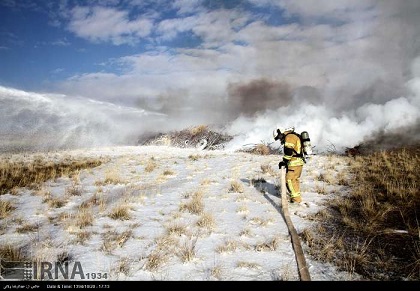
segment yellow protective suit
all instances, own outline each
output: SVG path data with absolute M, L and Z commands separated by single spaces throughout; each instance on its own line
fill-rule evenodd
M 284 152 L 283 161 L 287 162 L 287 167 L 286 178 L 287 188 L 289 192 L 291 202 L 301 202 L 300 179 L 304 163 L 305 163 L 302 157 L 302 145 L 300 139 L 298 135 L 294 134 L 294 132 L 290 132 L 285 134 L 284 143 Z

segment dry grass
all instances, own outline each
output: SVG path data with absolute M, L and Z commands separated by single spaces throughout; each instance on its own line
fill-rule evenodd
M 7 201 L 0 200 L 0 219 L 4 219 L 5 218 L 9 215 L 16 209 L 12 204 L 11 202 Z
M 337 181 L 336 180 L 331 172 L 326 172 L 328 173 L 320 173 L 316 178 L 317 182 L 318 181 L 324 182 L 328 184 L 333 184 Z
M 216 224 L 215 219 L 212 213 L 205 212 L 207 213 L 202 213 L 196 224 L 197 224 L 197 226 L 211 230 L 215 227 Z
M 257 269 L 261 267 L 259 264 L 255 263 L 248 262 L 244 261 L 240 261 L 236 263 L 236 267 L 240 268 L 253 269 Z
M 174 172 L 171 170 L 165 170 L 163 173 L 164 176 L 170 175 L 174 175 Z
M 346 182 L 344 175 L 338 176 L 338 183 L 351 186 L 351 194 L 330 200 L 328 209 L 319 217 L 321 225 L 302 233 L 302 237 L 310 247 L 311 254 L 320 260 L 332 262 L 345 271 L 358 273 L 368 279 L 375 280 L 420 280 L 420 193 L 418 185 L 420 178 L 420 148 L 412 148 L 377 152 L 364 156 L 359 156 L 349 160 L 351 174 Z M 329 181 L 324 176 L 319 180 Z
M 178 255 L 183 263 L 189 262 L 193 260 L 196 256 L 196 244 L 198 237 L 192 238 L 192 237 L 187 240 L 184 241 L 181 247 L 178 252 Z
M 120 204 L 120 205 L 115 206 L 111 211 L 109 215 L 110 218 L 117 220 L 117 219 L 122 220 L 129 220 L 131 217 L 129 211 L 130 211 L 130 207 L 127 205 Z
M 276 176 L 276 172 L 273 169 L 269 164 L 263 164 L 260 166 L 263 174 L 268 174 L 272 176 Z
M 75 225 L 81 229 L 91 225 L 93 224 L 94 217 L 91 210 L 84 208 L 79 208 L 79 210 L 75 218 Z
M 16 187 L 34 187 L 50 179 L 54 179 L 63 176 L 70 176 L 75 173 L 77 173 L 82 169 L 97 167 L 102 164 L 105 160 L 96 158 L 95 159 L 89 158 L 66 157 L 59 161 L 60 162 L 50 160 L 55 157 L 50 157 L 46 154 L 34 154 L 31 156 L 22 155 L 24 160 L 20 159 L 13 155 L 2 157 L 0 164 L 0 195 L 5 193 Z
M 223 271 L 223 267 L 220 265 L 216 265 L 209 269 L 208 272 L 210 276 L 217 279 L 217 280 L 221 280 L 222 279 Z
M 274 251 L 277 249 L 279 242 L 279 238 L 277 237 L 270 239 L 261 243 L 256 244 L 253 248 L 257 251 Z
M 170 235 L 166 234 L 155 239 L 156 246 L 146 258 L 146 262 L 144 266 L 145 270 L 153 272 L 158 270 L 158 268 L 165 264 L 171 255 L 178 252 L 174 250 L 178 243 L 177 239 Z
M 119 169 L 115 168 L 111 168 L 113 169 L 107 169 L 105 173 L 105 177 L 103 183 L 106 184 L 112 184 L 114 185 L 119 184 L 123 184 L 124 182 L 120 175 L 120 173 Z
M 248 237 L 252 237 L 252 231 L 248 228 L 246 228 L 240 232 L 239 235 L 240 236 Z
M 121 248 L 126 242 L 126 241 L 132 237 L 132 230 L 127 230 L 120 233 L 114 230 L 109 230 L 102 235 L 103 239 L 103 243 L 101 249 L 103 251 L 104 251 L 109 254 L 113 254 L 111 252 L 117 248 Z
M 81 196 L 83 193 L 83 189 L 80 185 L 73 183 L 71 185 L 65 188 L 65 195 L 68 196 Z
M 48 205 L 49 207 L 54 208 L 59 208 L 63 207 L 66 203 L 66 200 L 65 200 L 61 198 L 54 198 L 50 197 L 50 198 L 44 200 Z
M 82 231 L 75 233 L 76 237 L 76 238 L 74 242 L 76 243 L 83 244 L 92 237 L 92 232 L 90 231 Z
M 350 173 L 336 172 L 341 159 L 335 156 L 329 160 L 336 166 L 326 166 L 321 174 L 316 175 L 315 191 L 321 194 L 328 193 L 328 186 L 334 184 L 351 187 L 351 194 L 332 199 L 328 208 L 316 214 L 315 220 L 321 221 L 315 227 L 302 231 L 301 236 L 309 247 L 309 253 L 318 260 L 332 262 L 344 271 L 361 274 L 367 279 L 378 280 L 420 280 L 420 196 L 418 184 L 420 176 L 418 149 L 402 149 L 393 151 L 385 151 L 343 160 L 351 169 Z M 39 189 L 31 193 L 39 196 L 51 208 L 59 208 L 65 205 L 67 198 L 84 195 L 80 182 L 80 170 L 84 167 L 94 167 L 103 163 L 102 159 L 66 159 L 61 162 L 52 162 L 42 155 L 38 155 L 24 163 L 12 159 L 0 162 L 0 195 L 7 193 L 19 195 L 19 187 L 29 187 Z M 166 262 L 169 256 L 175 254 L 184 262 L 189 262 L 196 257 L 196 240 L 189 238 L 190 226 L 172 222 L 166 229 L 166 234 L 156 242 L 156 248 L 146 257 L 145 270 L 155 271 Z M 89 199 L 79 205 L 76 213 L 71 212 L 61 213 L 53 219 L 54 224 L 62 219 L 72 227 L 76 243 L 84 243 L 94 235 L 88 226 L 93 226 L 95 210 L 109 211 L 106 204 L 106 193 L 99 187 L 96 193 Z M 198 215 L 195 227 L 211 230 L 216 226 L 213 214 L 204 212 L 204 195 L 202 189 L 184 194 L 184 198 L 189 200 L 179 205 L 180 211 Z M 276 251 L 279 242 L 278 238 L 274 238 L 246 246 L 237 241 L 229 240 L 215 250 L 220 253 L 237 251 L 239 247 L 252 249 L 256 251 Z M 130 231 L 120 233 L 110 232 L 103 236 L 102 250 L 110 253 L 117 248 L 123 246 L 132 235 Z M 43 188 L 42 183 L 48 179 L 54 179 L 65 175 L 71 177 L 72 184 L 65 189 L 64 197 L 55 197 L 48 191 Z M 23 260 L 25 256 L 22 248 L 9 245 L 0 247 L 0 258 L 12 260 Z M 108 212 L 112 219 L 130 220 L 130 209 L 128 205 L 120 204 Z M 20 221 L 20 226 L 15 229 L 17 233 L 28 235 L 39 230 L 38 226 L 29 222 Z M 15 209 L 11 202 L 0 200 L 0 219 L 8 218 Z M 106 172 L 103 184 L 114 184 L 122 182 L 119 171 Z M 243 183 L 238 180 L 233 180 L 230 185 L 229 192 L 244 193 Z M 272 220 L 255 217 L 249 220 L 249 224 L 261 227 L 267 226 Z M 157 167 L 156 160 L 152 158 L 146 162 L 145 171 L 151 172 Z M 263 187 L 266 182 L 263 178 L 250 180 L 251 185 L 257 184 L 263 192 Z M 260 167 L 263 174 L 272 174 L 272 169 L 267 163 Z M 119 272 L 129 274 L 125 260 L 120 263 Z M 244 204 L 237 207 L 237 213 L 246 213 L 250 210 Z M 252 237 L 251 229 L 244 229 L 239 236 Z M 214 268 L 213 278 L 220 277 L 221 268 Z M 189 159 L 194 161 L 204 157 L 192 154 Z M 237 202 L 246 198 L 246 194 L 239 194 Z M 166 169 L 162 175 L 173 175 L 172 171 Z M 204 179 L 202 185 L 210 184 L 210 179 Z M 242 267 L 253 268 L 243 263 Z M 14 183 L 8 183 L 6 179 L 11 179 Z
M 240 213 L 244 214 L 249 213 L 249 208 L 245 205 L 241 205 L 237 208 L 236 212 L 239 214 L 242 214 Z
M 158 166 L 154 159 L 155 158 L 150 158 L 152 159 L 149 159 L 145 166 L 145 171 L 149 173 L 153 171 L 154 171 L 154 169 Z
M 243 185 L 242 183 L 236 180 L 234 181 L 232 181 L 230 185 L 229 192 L 239 193 L 243 193 L 244 190 Z
M 125 275 L 125 276 L 129 276 L 130 272 L 130 260 L 127 258 L 123 258 L 117 262 L 117 266 L 113 271 L 118 274 L 119 273 L 121 273 Z
M 204 210 L 203 193 L 203 192 L 199 190 L 193 194 L 190 200 L 190 201 L 181 204 L 179 210 L 182 211 L 186 211 L 192 214 L 201 215 Z
M 239 243 L 236 241 L 232 240 L 228 240 L 222 245 L 217 247 L 216 250 L 217 253 L 229 253 L 233 252 L 237 250 L 239 246 Z
M 263 227 L 268 225 L 268 224 L 272 223 L 272 219 L 265 219 L 258 217 L 253 217 L 255 218 L 251 218 L 250 221 L 251 224 L 256 225 Z
M 201 156 L 197 154 L 192 154 L 188 156 L 189 159 L 193 161 L 197 161 Z
M 172 235 L 179 236 L 187 234 L 187 226 L 182 224 L 176 223 L 171 223 L 170 225 L 166 227 L 166 232 L 168 235 Z
M 167 261 L 167 255 L 161 250 L 155 250 L 149 254 L 146 260 L 146 262 L 144 266 L 144 269 L 148 271 L 153 272 L 155 271 Z
M 315 192 L 317 192 L 319 194 L 324 195 L 328 194 L 325 183 L 323 182 L 316 184 L 315 188 Z
M 2 260 L 9 261 L 17 261 L 15 262 L 23 261 L 27 260 L 28 256 L 27 256 L 25 251 L 25 247 L 21 247 L 10 244 L 8 244 L 0 246 L 0 257 Z
M 17 228 L 16 231 L 18 233 L 25 233 L 37 231 L 39 229 L 39 225 L 36 224 L 26 223 L 25 224 Z

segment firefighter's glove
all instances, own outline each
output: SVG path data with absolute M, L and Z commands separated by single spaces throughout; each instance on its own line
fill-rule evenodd
M 285 161 L 281 161 L 281 163 L 280 161 L 278 165 L 279 167 L 280 170 L 283 166 L 284 167 L 287 169 L 287 163 Z
M 282 134 L 281 133 L 279 129 L 277 129 L 273 131 L 274 140 L 278 140 L 280 139 Z

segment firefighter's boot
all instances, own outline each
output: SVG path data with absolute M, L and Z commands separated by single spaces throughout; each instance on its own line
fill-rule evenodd
M 301 196 L 294 196 L 296 197 L 292 197 L 290 200 L 291 203 L 298 203 L 302 202 L 302 200 Z

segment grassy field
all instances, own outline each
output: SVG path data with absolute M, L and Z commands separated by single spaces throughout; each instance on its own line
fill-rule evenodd
M 351 187 L 351 194 L 344 197 L 340 196 L 328 202 L 329 206 L 313 218 L 318 221 L 317 227 L 310 230 L 305 230 L 302 237 L 310 247 L 310 253 L 318 259 L 334 263 L 344 270 L 355 272 L 371 280 L 420 280 L 420 193 L 418 183 L 420 179 L 420 147 L 410 147 L 377 152 L 367 155 L 352 157 L 347 157 L 351 176 L 348 182 Z
M 347 165 L 345 173 L 340 173 L 338 184 L 349 186 L 351 190 L 348 194 L 339 195 L 335 198 L 328 200 L 326 207 L 313 216 L 314 226 L 302 231 L 300 236 L 307 246 L 307 252 L 317 260 L 332 263 L 344 271 L 360 274 L 367 280 L 420 280 L 420 227 L 419 223 L 420 199 L 418 184 L 420 172 L 419 165 L 419 147 L 382 151 L 351 157 L 331 154 L 331 168 L 338 162 Z M 54 153 L 48 154 L 39 154 L 3 155 L 0 164 L 0 194 L 12 193 L 21 187 L 29 187 L 35 189 L 46 180 L 64 176 L 77 176 L 80 170 L 96 167 L 104 163 L 106 159 L 82 157 L 55 158 Z M 19 258 L 19 249 L 0 247 L 0 256 L 11 260 Z M 0 199 L 0 220 L 4 219 L 14 210 L 13 205 Z M 147 164 L 144 171 L 152 171 L 151 165 Z M 317 179 L 328 181 L 328 177 L 321 176 Z M 265 154 L 256 151 L 255 154 Z M 120 211 L 114 214 L 121 215 Z

